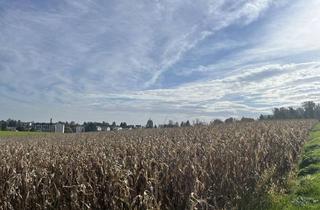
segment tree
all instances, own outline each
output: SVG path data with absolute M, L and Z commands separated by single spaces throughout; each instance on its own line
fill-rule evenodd
M 18 124 L 18 126 L 16 128 L 17 131 L 25 131 L 25 128 L 20 124 Z
M 314 118 L 315 116 L 314 109 L 315 111 L 316 104 L 312 101 L 306 101 L 308 102 L 304 102 L 302 105 L 302 106 L 304 109 L 305 113 L 304 114 L 306 115 L 303 115 L 307 118 Z
M 274 108 L 273 111 L 273 115 L 275 119 L 280 119 L 281 118 L 280 109 L 278 108 Z
M 241 118 L 241 122 L 253 122 L 256 121 L 252 118 L 249 118 L 243 117 Z
M 188 119 L 186 122 L 182 121 L 180 125 L 180 127 L 190 127 L 191 125 Z
M 146 127 L 147 128 L 153 128 L 153 122 L 150 118 L 147 122 Z
M 7 127 L 7 123 L 8 122 L 2 121 L 0 123 L 0 130 L 5 131 Z
M 289 107 L 289 111 L 288 115 L 289 113 L 289 118 L 294 119 L 298 118 L 297 112 L 298 111 L 293 108 L 293 107 Z
M 9 118 L 7 121 L 7 126 L 10 127 L 16 127 L 17 122 L 16 121 Z
M 169 120 L 168 124 L 168 128 L 169 126 L 170 128 L 174 127 L 174 123 L 173 120 Z
M 70 125 L 69 123 L 69 125 L 65 125 L 65 133 L 73 133 L 73 131 Z
M 227 118 L 225 121 L 225 123 L 232 123 L 236 120 L 234 118 L 230 117 L 231 118 Z
M 219 119 L 216 119 L 210 122 L 211 125 L 216 125 L 223 124 L 223 121 Z
M 314 111 L 315 113 L 314 112 L 315 116 L 313 116 L 317 119 L 320 119 L 320 104 L 317 104 L 315 107 Z
M 126 122 L 121 122 L 120 125 L 121 129 L 122 127 L 123 129 L 128 127 Z
M 303 103 L 302 102 L 302 106 L 297 108 L 292 107 L 288 107 L 274 108 L 273 110 L 273 114 L 271 115 L 262 115 L 260 116 L 260 120 L 269 119 L 305 119 L 316 118 L 320 119 L 320 104 L 316 104 L 315 102 L 311 101 L 307 101 Z
M 281 107 L 280 110 L 280 119 L 289 119 L 290 117 L 288 108 L 284 107 Z
M 259 120 L 265 120 L 265 117 L 262 113 L 259 117 Z
M 296 112 L 297 118 L 304 118 L 304 109 L 300 107 L 296 109 Z
M 91 122 L 87 122 L 89 123 L 84 123 L 84 127 L 86 132 L 98 131 L 97 130 L 95 123 Z

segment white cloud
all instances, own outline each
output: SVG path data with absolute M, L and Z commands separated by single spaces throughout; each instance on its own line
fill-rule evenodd
M 153 84 L 159 79 L 160 75 L 167 71 L 174 64 L 179 61 L 184 54 L 195 47 L 197 44 L 207 37 L 212 35 L 218 31 L 240 21 L 241 24 L 245 25 L 250 23 L 259 17 L 260 13 L 267 9 L 274 0 L 259 0 L 255 1 L 239 1 L 237 4 L 233 1 L 205 1 L 204 5 L 207 5 L 209 9 L 201 8 L 203 12 L 202 13 L 203 20 L 199 21 L 194 25 L 189 26 L 189 30 L 184 34 L 180 35 L 171 41 L 170 45 L 166 49 L 164 55 L 163 61 L 161 61 L 157 71 L 156 71 L 151 79 L 145 83 L 145 86 L 148 87 Z M 232 10 L 227 11 L 224 9 L 232 6 L 230 5 L 235 5 Z
M 295 50 L 300 51 L 319 50 L 320 46 L 318 39 L 320 32 L 320 19 L 319 14 L 320 6 L 320 2 L 316 0 L 312 0 L 307 2 L 300 2 L 294 5 L 287 11 L 290 15 L 280 15 L 265 29 L 274 31 L 267 40 L 266 45 L 270 48 L 276 50 L 291 50 L 289 51 Z
M 276 64 L 263 66 L 252 69 L 240 69 L 237 73 L 221 79 L 184 85 L 171 89 L 162 89 L 133 92 L 129 92 L 125 94 L 102 95 L 89 95 L 90 100 L 95 99 L 113 99 L 111 100 L 121 99 L 117 105 L 119 107 L 123 106 L 143 112 L 146 107 L 150 106 L 152 111 L 159 111 L 165 113 L 169 111 L 172 112 L 184 110 L 191 115 L 196 116 L 200 113 L 213 118 L 219 112 L 230 113 L 238 117 L 247 112 L 253 115 L 263 112 L 270 112 L 272 106 L 298 105 L 307 99 L 319 100 L 320 88 L 320 81 L 314 78 L 320 78 L 320 62 L 311 62 L 309 63 L 288 64 L 282 65 Z M 135 107 L 136 104 L 144 105 Z M 306 82 L 298 82 L 304 80 Z
M 282 4 L 288 0 L 201 0 L 196 3 L 190 0 L 138 1 L 134 3 L 127 1 L 79 1 L 65 0 L 55 4 L 48 2 L 30 2 L 30 4 L 0 3 L 0 96 L 6 99 L 6 104 L 13 103 L 38 104 L 39 107 L 52 106 L 70 106 L 77 110 L 92 110 L 92 113 L 107 113 L 112 116 L 112 112 L 140 113 L 145 112 L 163 115 L 175 113 L 179 116 L 205 117 L 235 115 L 265 112 L 275 105 L 286 105 L 297 104 L 306 99 L 317 99 L 319 84 L 315 78 L 319 78 L 319 65 L 320 46 L 318 40 L 320 33 L 320 21 L 318 13 L 320 4 L 317 0 L 287 4 L 287 9 Z M 177 78 L 168 78 L 174 80 L 182 78 L 178 85 L 167 87 L 165 73 L 172 73 Z M 249 26 L 261 17 L 268 19 L 263 26 Z M 268 14 L 270 8 L 283 8 L 274 14 Z M 223 35 L 228 29 L 239 30 L 228 36 Z M 244 34 L 239 33 L 244 28 L 253 30 Z M 183 78 L 197 76 L 185 82 Z M 190 53 L 196 58 L 189 59 Z M 210 54 L 216 54 L 211 59 Z M 206 57 L 205 63 L 201 57 Z M 8 108 L 8 113 L 13 110 Z
M 11 74 L 5 74 L 4 80 L 10 80 L 11 85 L 15 86 L 17 90 L 17 97 L 23 97 L 22 89 L 27 90 L 31 93 L 46 88 L 47 84 L 59 82 L 61 87 L 66 90 L 76 90 L 80 88 L 85 92 L 105 91 L 112 92 L 129 89 L 140 89 L 156 83 L 160 75 L 180 60 L 186 52 L 193 48 L 206 37 L 242 19 L 246 23 L 250 22 L 256 18 L 260 12 L 266 9 L 271 1 L 262 0 L 254 1 L 240 1 L 236 3 L 231 0 L 203 0 L 195 4 L 191 1 L 163 1 L 151 2 L 139 1 L 134 4 L 127 1 L 112 2 L 112 6 L 105 2 L 85 1 L 66 1 L 55 4 L 45 3 L 38 5 L 34 3 L 30 5 L 9 3 L 2 16 L 0 41 L 2 54 L 11 56 L 10 61 L 1 61 L 3 69 L 10 69 Z M 64 100 L 67 99 L 57 90 L 57 96 Z M 31 76 L 39 79 L 30 81 Z M 226 10 L 232 5 L 232 9 Z M 34 95 L 35 99 L 41 99 Z

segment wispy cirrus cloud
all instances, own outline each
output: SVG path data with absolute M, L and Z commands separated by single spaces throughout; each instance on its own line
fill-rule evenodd
M 317 82 L 319 66 L 320 47 L 317 38 L 320 34 L 318 11 L 320 7 L 319 2 L 312 0 L 305 3 L 300 1 L 248 0 L 201 0 L 197 2 L 176 0 L 172 1 L 137 1 L 133 4 L 128 1 L 74 1 L 70 0 L 56 1 L 0 1 L 0 95 L 3 99 L 0 104 L 4 108 L 0 118 L 11 117 L 30 119 L 37 115 L 40 120 L 52 115 L 59 119 L 71 118 L 77 120 L 112 118 L 116 120 L 124 120 L 130 116 L 131 121 L 143 121 L 150 116 L 161 121 L 167 115 L 180 119 L 203 117 L 207 118 L 248 115 L 254 116 L 260 112 L 266 112 L 276 105 L 294 105 L 305 99 L 317 99 L 319 86 Z M 69 115 L 61 114 L 62 110 L 68 110 Z
M 193 83 L 170 89 L 161 89 L 131 92 L 125 94 L 97 95 L 96 94 L 88 95 L 89 98 L 99 101 L 109 100 L 118 101 L 117 107 L 129 107 L 133 108 L 137 111 L 143 112 L 146 107 L 151 107 L 151 110 L 163 112 L 165 106 L 166 112 L 180 113 L 186 113 L 194 118 L 200 114 L 204 116 L 208 119 L 228 113 L 233 116 L 240 117 L 245 113 L 251 116 L 255 116 L 260 113 L 266 113 L 270 112 L 270 107 L 275 106 L 292 106 L 299 105 L 307 98 L 311 100 L 319 100 L 320 88 L 320 62 L 309 62 L 311 63 L 288 64 L 282 65 L 278 64 L 266 65 L 251 69 L 240 69 L 235 73 L 221 79 L 210 80 L 205 82 Z M 95 106 L 105 106 L 103 101 L 102 103 L 96 103 Z M 134 108 L 135 104 L 145 105 Z

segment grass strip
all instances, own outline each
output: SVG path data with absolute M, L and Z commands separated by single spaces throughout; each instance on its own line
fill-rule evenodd
M 13 131 L 0 131 L 0 138 L 3 137 L 25 137 L 38 135 L 42 134 L 42 135 L 47 133 L 45 132 L 35 132 L 21 131 L 17 132 Z
M 305 144 L 302 158 L 299 164 L 299 168 L 298 175 L 294 181 L 290 190 L 287 195 L 273 193 L 270 195 L 272 202 L 270 210 L 320 210 L 320 123 L 315 126 L 310 134 L 310 140 Z

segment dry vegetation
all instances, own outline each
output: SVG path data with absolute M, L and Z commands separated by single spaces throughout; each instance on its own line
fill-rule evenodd
M 250 209 L 254 204 L 258 210 L 259 201 L 255 199 L 276 186 L 284 185 L 288 174 L 296 164 L 302 146 L 307 138 L 309 129 L 314 125 L 315 121 L 290 121 L 274 122 L 261 122 L 173 129 L 143 130 L 103 133 L 42 136 L 8 138 L 0 140 L 0 209 Z

